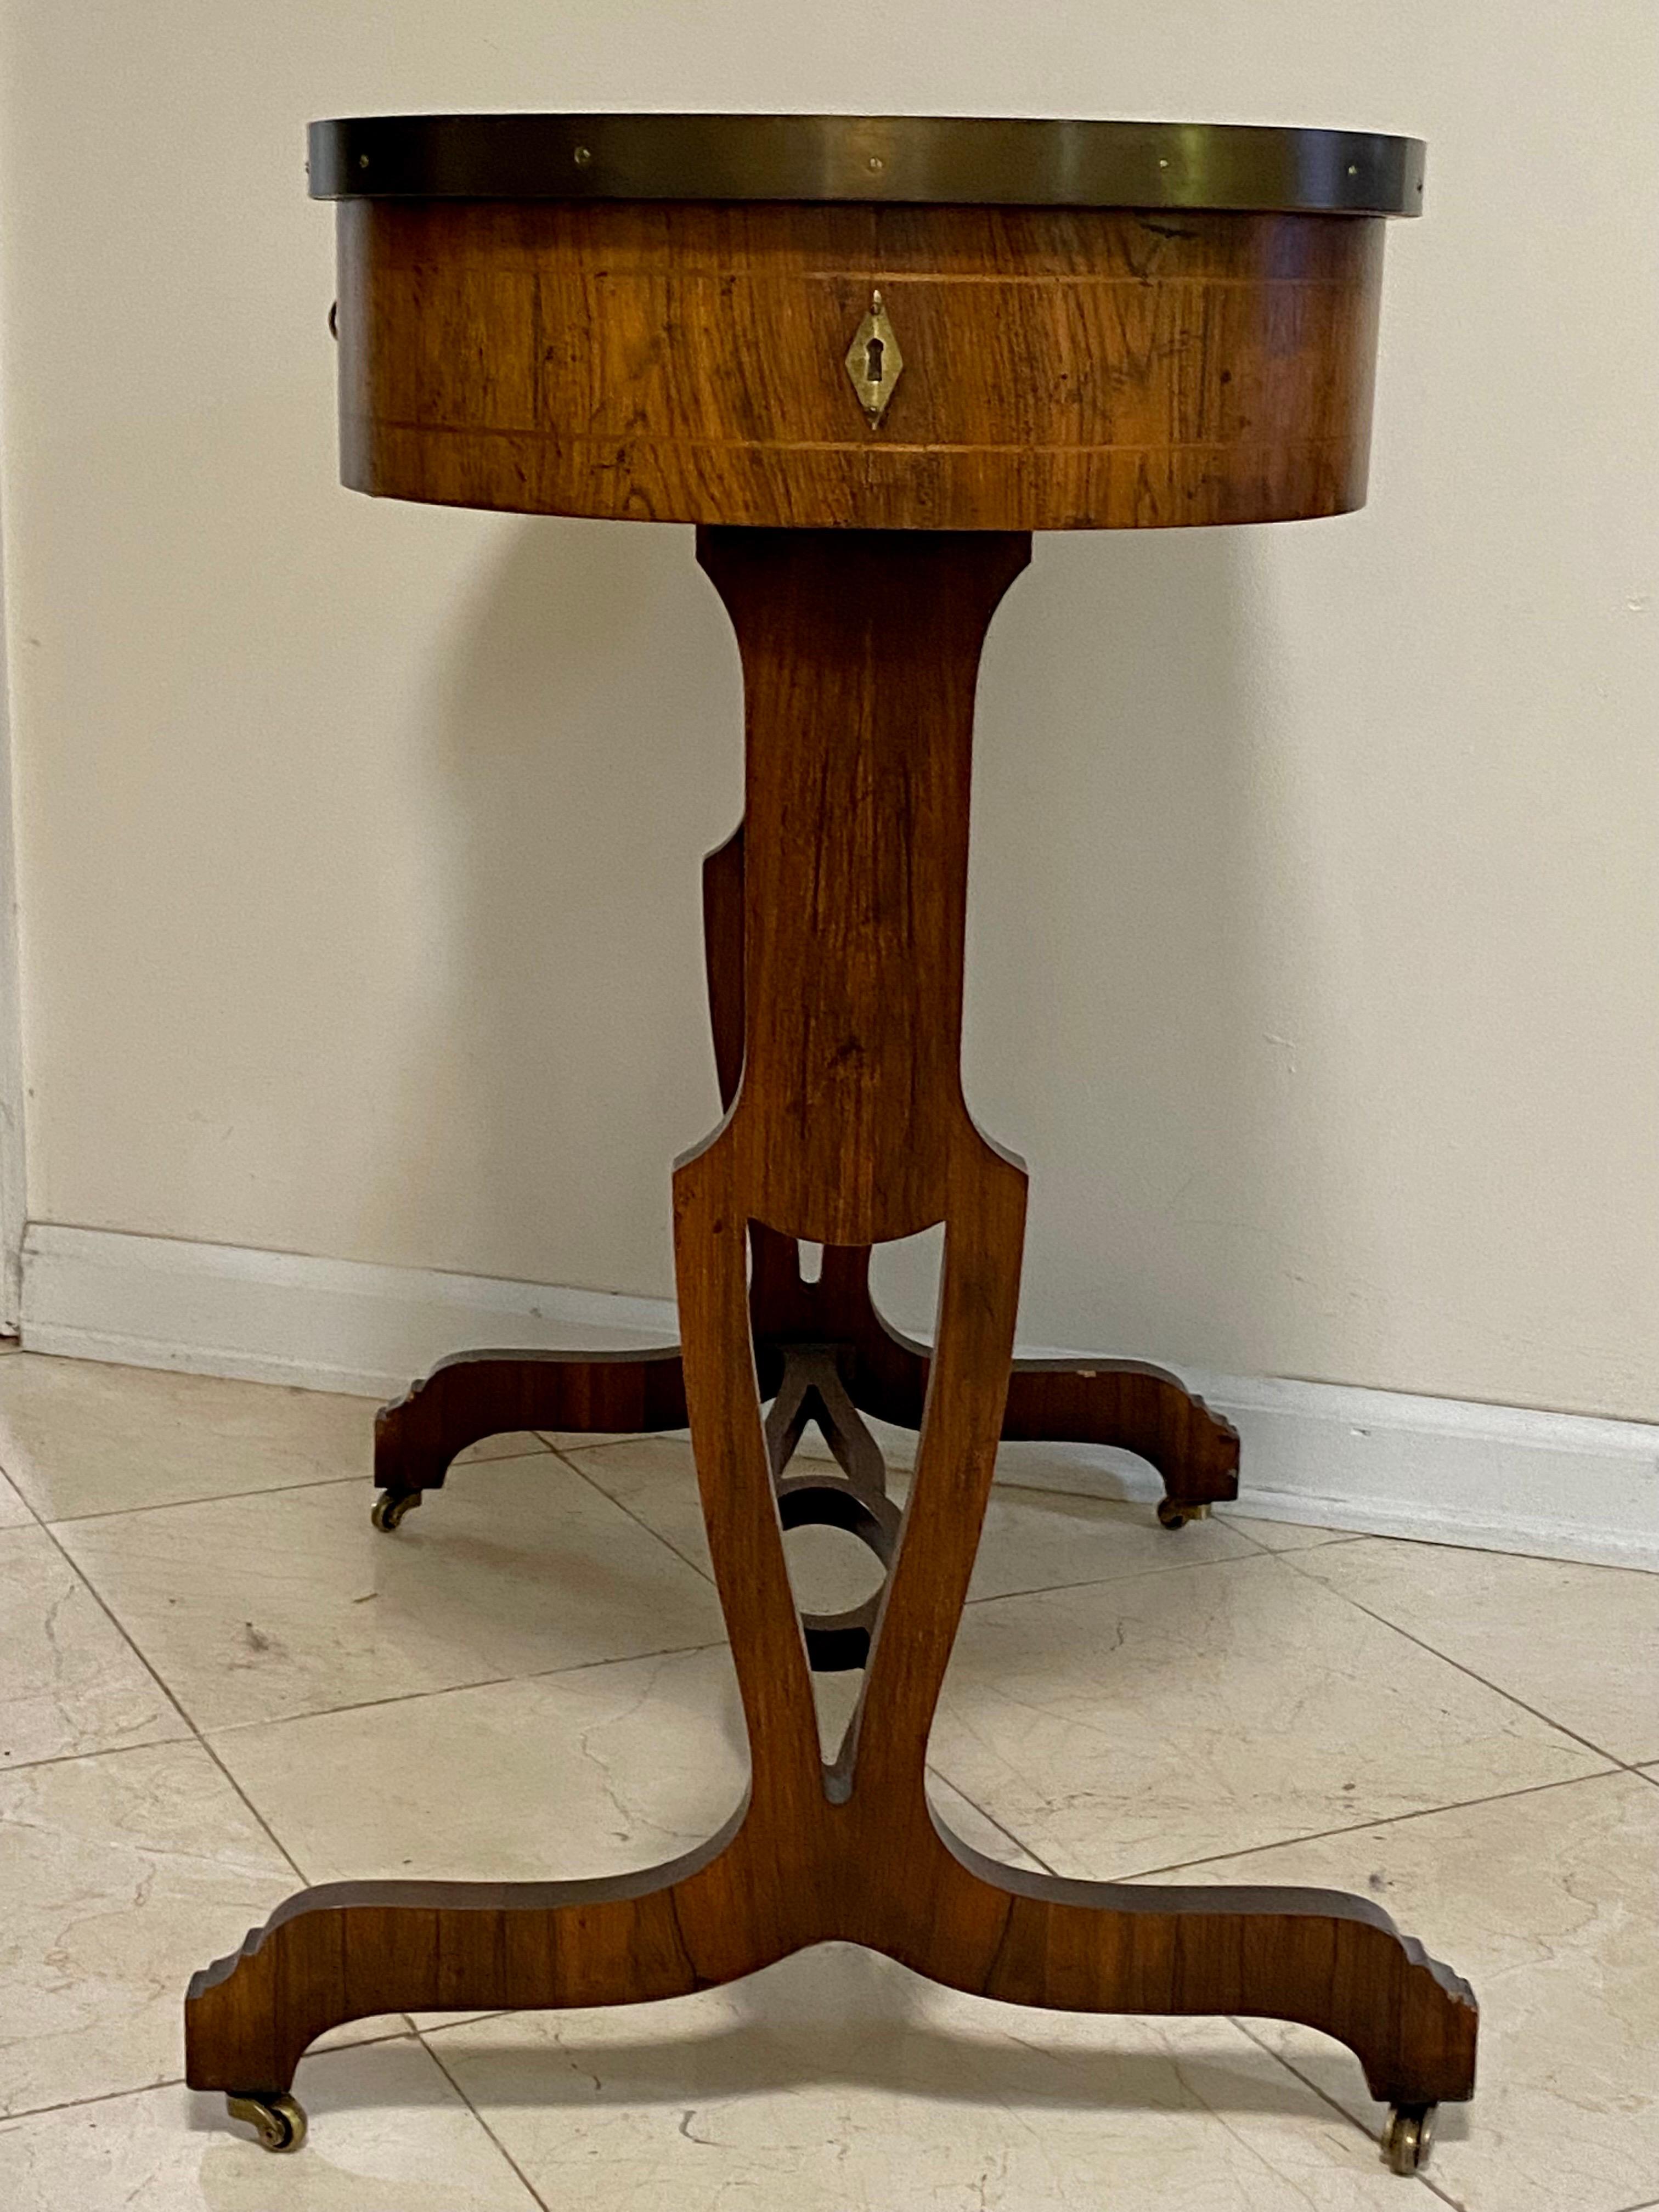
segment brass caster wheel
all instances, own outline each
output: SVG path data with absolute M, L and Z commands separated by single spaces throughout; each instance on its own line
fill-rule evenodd
M 275 2154 L 298 2150 L 307 2136 L 307 2120 L 303 2109 L 294 2097 L 286 2092 L 257 2095 L 227 2094 L 227 2107 L 231 2117 L 252 2125 L 264 2148 Z
M 1156 1514 L 1163 1527 L 1170 1530 L 1179 1530 L 1189 1522 L 1211 1517 L 1211 1505 L 1207 1503 L 1187 1503 L 1166 1498 L 1158 1502 Z
M 1408 2176 L 1422 2172 L 1429 2161 L 1433 2137 L 1436 2107 L 1431 2105 L 1407 2105 L 1392 2106 L 1382 2138 L 1382 2156 L 1394 2173 Z
M 399 1492 L 386 1490 L 379 1494 L 372 1509 L 371 1517 L 374 1527 L 384 1533 L 391 1533 L 396 1530 L 407 1513 L 419 1504 L 422 1494 L 419 1490 Z

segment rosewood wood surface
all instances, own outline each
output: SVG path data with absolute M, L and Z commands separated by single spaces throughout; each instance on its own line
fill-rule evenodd
M 1034 529 L 1233 523 L 1334 514 L 1364 500 L 1383 222 L 1354 216 L 1091 209 L 774 204 L 368 201 L 337 208 L 343 478 L 360 489 L 409 499 L 568 514 L 753 526 Z M 873 434 L 849 391 L 842 358 L 878 288 L 907 365 Z
M 743 1803 L 701 1850 L 642 1875 L 546 1884 L 349 1883 L 305 1892 L 192 1984 L 186 2007 L 187 2075 L 193 2087 L 272 2094 L 287 2087 L 306 2045 L 336 2023 L 384 2011 L 594 2005 L 684 1994 L 743 1976 L 814 1942 L 862 1942 L 945 1984 L 1023 2005 L 1149 2014 L 1245 2014 L 1305 2021 L 1352 2047 L 1376 2096 L 1412 2108 L 1471 2094 L 1477 2014 L 1468 1990 L 1364 1899 L 1320 1890 L 1087 1884 L 995 1866 L 951 1835 L 927 1802 L 924 1762 L 930 1726 L 964 1600 L 1006 1412 L 1026 1194 L 1024 1170 L 975 1127 L 961 1091 L 959 1055 L 973 690 L 984 628 L 1030 550 L 1024 536 L 703 531 L 698 552 L 737 629 L 747 697 L 744 1058 L 734 1100 L 717 1131 L 676 1168 L 673 1189 L 685 1409 L 748 1733 L 751 1776 Z M 944 1224 L 945 1259 L 915 1473 L 872 1625 L 861 1697 L 836 1758 L 821 1756 L 805 1639 L 786 1567 L 774 1464 L 807 1391 L 835 1393 L 833 1378 L 799 1347 L 768 1440 L 746 1280 L 751 1224 L 763 1256 L 800 1238 L 824 1242 L 829 1303 L 860 1282 L 870 1245 Z M 649 1377 L 678 1407 L 668 1358 L 618 1381 L 630 1426 L 649 1413 Z M 870 1485 L 850 1443 L 849 1487 Z

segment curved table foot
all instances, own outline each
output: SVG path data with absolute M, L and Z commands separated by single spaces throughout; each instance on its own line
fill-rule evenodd
M 391 1530 L 423 1490 L 441 1486 L 453 1460 L 468 1445 L 489 1436 L 522 1430 L 636 1432 L 683 1427 L 687 1419 L 678 1347 L 670 1346 L 642 1352 L 478 1351 L 447 1358 L 376 1416 L 374 1444 L 375 1525 Z
M 1239 1434 L 1172 1374 L 1156 1367 L 1110 1359 L 1016 1359 L 1012 1374 L 1003 1429 L 1004 1440 L 1092 1443 L 1127 1449 L 1148 1461 L 1164 1479 L 1166 1494 L 1158 1516 L 1164 1526 L 1176 1528 L 1207 1514 L 1210 1505 L 1237 1497 L 1240 1455 Z
M 734 1822 L 696 1853 L 637 1875 L 561 1883 L 346 1882 L 310 1888 L 290 1898 L 234 1953 L 195 1974 L 185 2001 L 186 2078 L 191 2087 L 265 2104 L 289 2090 L 305 2049 L 331 2027 L 386 2013 L 610 2005 L 685 1994 L 769 1962 L 763 1930 L 745 1924 L 757 1916 L 732 1906 L 738 1880 L 716 1870 L 737 1828 Z M 721 1914 L 749 1941 L 738 1962 L 699 1960 L 687 1932 Z
M 1471 1988 L 1364 1897 L 1312 1888 L 1216 1887 L 1075 1882 L 992 1865 L 952 1838 L 950 1847 L 1001 1900 L 1002 1931 L 988 1972 L 969 1977 L 939 1957 L 907 1960 L 931 1978 L 996 1999 L 1039 2008 L 1164 2015 L 1247 2016 L 1296 2021 L 1330 2035 L 1355 2052 L 1376 2100 L 1413 2113 L 1474 2095 L 1478 2009 Z M 1426 2130 L 1417 2136 L 1426 2156 Z

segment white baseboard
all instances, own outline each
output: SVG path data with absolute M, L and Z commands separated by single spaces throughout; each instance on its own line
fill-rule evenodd
M 1242 1494 L 1228 1511 L 1240 1516 L 1466 1547 L 1659 1571 L 1659 1425 L 1292 1381 L 1238 1377 L 1187 1369 L 1182 1379 L 1241 1431 Z M 1135 1462 L 1079 1446 L 1044 1447 L 1042 1481 L 1053 1488 L 1058 1462 L 1066 1487 L 1102 1494 L 1158 1496 L 1161 1487 L 1143 1470 L 1138 1480 L 1127 1474 Z
M 24 1238 L 21 1342 L 25 1350 L 388 1399 L 447 1352 L 486 1348 L 631 1347 L 672 1341 L 677 1329 L 672 1304 L 453 1273 L 304 1257 L 242 1248 L 31 1223 Z
M 304 1257 L 33 1223 L 24 1239 L 21 1336 L 27 1350 L 386 1398 L 447 1352 L 494 1347 L 628 1347 L 671 1340 L 676 1328 L 672 1303 L 420 1270 Z M 1659 1571 L 1659 1425 L 1301 1382 L 1188 1372 L 1189 1383 L 1242 1431 L 1244 1455 L 1241 1516 Z M 1151 1472 L 1124 1455 L 1071 1445 L 1043 1450 L 1042 1481 L 1109 1495 L 1156 1495 Z M 1017 1449 L 1007 1473 L 1022 1480 Z

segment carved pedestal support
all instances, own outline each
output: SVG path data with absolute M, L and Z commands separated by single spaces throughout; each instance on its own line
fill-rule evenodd
M 962 1097 L 959 1058 L 972 709 L 981 641 L 998 601 L 1030 556 L 1025 536 L 703 531 L 698 551 L 738 629 L 748 700 L 743 1053 L 726 1119 L 674 1174 L 675 1249 L 684 1347 L 649 1360 L 544 1360 L 495 1378 L 530 1425 L 690 1426 L 709 1540 L 743 1703 L 752 1770 L 745 1802 L 702 1850 L 646 1874 L 568 1884 L 347 1884 L 304 1893 L 192 1984 L 187 2008 L 188 2081 L 276 2103 L 307 2043 L 338 2022 L 380 2012 L 603 2004 L 660 1997 L 723 1983 L 828 1939 L 862 1942 L 945 1984 L 1021 2004 L 1086 2010 L 1279 2016 L 1322 2028 L 1358 2052 L 1374 2094 L 1413 2114 L 1472 2092 L 1476 2015 L 1470 1992 L 1365 1900 L 1317 1890 L 1098 1886 L 1014 1872 L 981 1859 L 936 1821 L 925 1792 L 927 1742 L 972 1568 L 1000 1436 L 1088 1431 L 1091 1382 L 1106 1376 L 1137 1437 L 1180 1441 L 1179 1386 L 1133 1370 L 1010 1365 L 1026 1200 L 1024 1170 L 975 1128 Z M 861 1695 L 836 1758 L 821 1755 L 807 1642 L 785 1569 L 777 1471 L 810 1395 L 842 1436 L 841 1511 L 862 1507 L 891 1561 L 872 1620 L 856 1625 L 868 1645 Z M 873 1324 L 866 1289 L 870 1246 L 944 1224 L 945 1250 L 934 1351 L 927 1358 Z M 921 1426 L 915 1474 L 897 1526 L 841 1400 Z M 412 1453 L 430 1395 L 429 1464 L 468 1421 L 459 1409 L 486 1365 L 445 1368 L 404 1410 L 404 1446 Z M 819 1282 L 802 1284 L 789 1247 L 804 1239 L 828 1247 Z M 755 1315 L 777 1326 L 757 1347 Z

